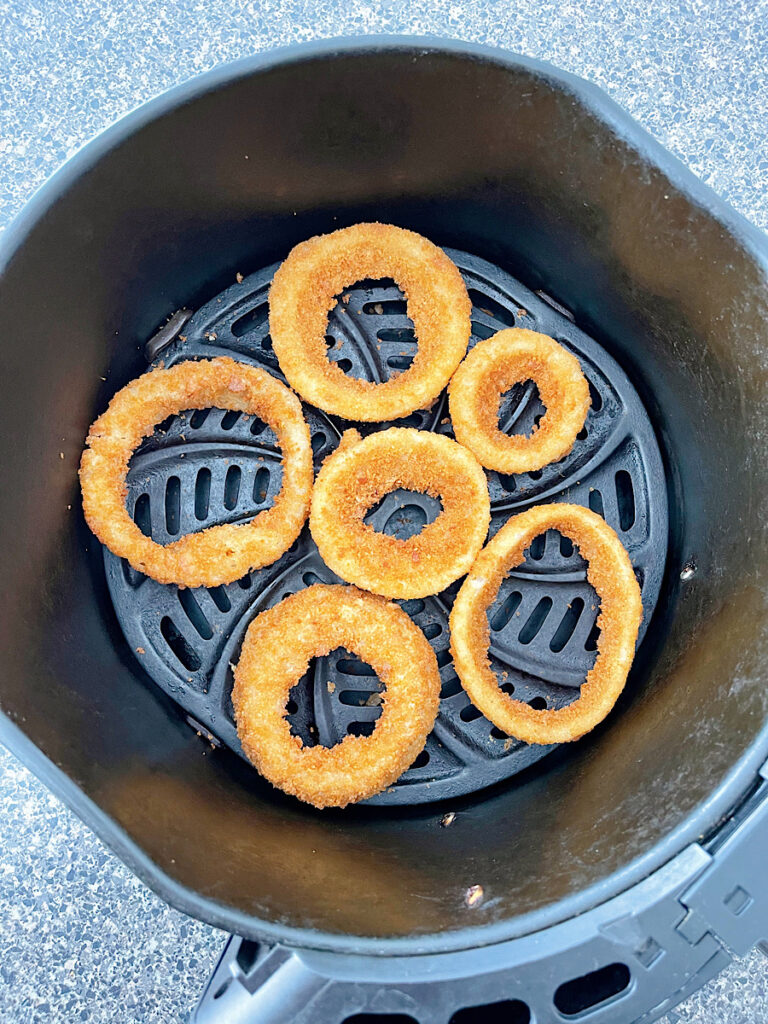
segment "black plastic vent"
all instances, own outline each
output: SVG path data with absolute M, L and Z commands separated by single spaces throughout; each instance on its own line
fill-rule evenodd
M 496 1002 L 466 1007 L 457 1011 L 451 1016 L 449 1024 L 529 1024 L 531 1017 L 530 1009 L 522 1000 L 502 1000 Z
M 579 502 L 599 512 L 617 530 L 643 583 L 643 637 L 658 597 L 667 548 L 666 489 L 660 455 L 651 424 L 632 385 L 613 359 L 569 320 L 501 270 L 473 256 L 447 250 L 464 274 L 473 304 L 473 342 L 512 324 L 548 333 L 575 353 L 589 381 L 593 403 L 581 438 L 565 458 L 539 472 L 514 476 L 489 473 L 493 534 L 510 515 L 540 501 Z M 222 743 L 240 752 L 231 705 L 232 669 L 248 624 L 257 613 L 313 582 L 340 582 L 323 563 L 306 529 L 296 543 L 278 562 L 225 587 L 184 591 L 149 580 L 105 550 L 106 572 L 115 609 L 129 645 L 153 680 Z M 246 521 L 271 504 L 282 482 L 281 456 L 274 435 L 261 421 L 245 415 L 215 410 L 183 414 L 159 428 L 131 459 L 127 504 L 142 529 L 161 544 L 218 523 Z M 490 613 L 492 663 L 503 689 L 535 707 L 561 707 L 573 701 L 595 657 L 597 602 L 585 575 L 585 564 L 569 542 L 551 532 L 532 543 L 526 562 L 508 576 Z M 437 597 L 400 603 L 429 638 L 438 656 L 442 683 L 441 711 L 423 754 L 392 788 L 368 801 L 373 804 L 414 804 L 467 794 L 511 776 L 543 757 L 552 747 L 530 746 L 504 736 L 471 705 L 454 672 L 449 653 L 448 615 L 457 585 Z M 391 283 L 367 283 L 351 289 L 329 317 L 329 358 L 349 360 L 349 373 L 372 380 L 387 380 L 416 349 L 401 292 Z M 185 359 L 227 354 L 280 375 L 268 332 L 267 292 L 274 265 L 231 287 L 198 311 L 160 357 L 167 366 Z M 347 734 L 371 731 L 380 709 L 368 700 L 380 688 L 376 677 L 361 671 L 348 652 L 338 651 L 315 661 L 295 715 L 295 728 L 330 746 Z M 367 518 L 375 528 L 404 538 L 435 517 L 436 500 L 406 491 L 389 494 Z M 516 386 L 502 405 L 506 428 L 528 433 L 543 410 L 534 385 Z M 305 406 L 317 465 L 333 449 L 347 424 Z M 430 410 L 417 411 L 397 423 L 451 434 L 444 395 Z M 359 428 L 366 434 L 383 426 L 367 423 Z
M 615 998 L 627 989 L 631 980 L 630 970 L 624 963 L 616 962 L 562 984 L 557 989 L 554 998 L 555 1007 L 566 1016 L 575 1016 Z

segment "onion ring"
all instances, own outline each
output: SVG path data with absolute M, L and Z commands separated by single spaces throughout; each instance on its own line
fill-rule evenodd
M 416 233 L 390 225 L 365 222 L 299 243 L 291 252 L 275 274 L 269 293 L 269 321 L 274 353 L 289 384 L 307 401 L 325 411 L 355 421 L 383 421 L 402 417 L 431 403 L 442 391 L 465 354 L 469 340 L 471 304 L 460 272 L 442 250 Z M 414 324 L 419 349 L 409 369 L 381 384 L 350 377 L 328 359 L 325 339 L 328 316 L 342 290 L 365 278 L 393 278 L 406 296 L 408 313 Z
M 453 376 L 449 388 L 449 409 L 456 439 L 471 450 L 485 468 L 513 474 L 537 470 L 564 457 L 571 449 L 585 421 L 590 404 L 589 386 L 576 357 L 547 335 L 523 329 L 503 329 L 474 347 Z M 530 435 L 508 435 L 499 429 L 499 407 L 501 396 L 515 384 L 531 379 L 536 383 L 546 413 Z
M 607 716 L 622 691 L 633 660 L 642 611 L 640 590 L 627 554 L 614 530 L 596 513 L 574 504 L 559 503 L 536 506 L 509 519 L 480 554 L 459 591 L 450 616 L 451 648 L 456 671 L 472 702 L 498 729 L 530 744 L 551 744 L 577 740 Z M 486 611 L 495 598 L 506 572 L 523 561 L 524 550 L 537 535 L 554 528 L 576 544 L 587 563 L 587 577 L 602 602 L 596 625 L 600 628 L 595 665 L 588 673 L 577 701 L 555 710 L 535 710 L 528 705 L 507 695 L 500 688 L 488 660 L 489 628 Z
M 356 430 L 345 431 L 340 446 L 327 458 L 319 471 L 313 492 L 310 516 L 310 531 L 326 564 L 343 579 L 372 592 L 394 598 L 417 598 L 437 593 L 469 570 L 486 537 L 490 520 L 490 506 L 486 476 L 472 453 L 451 439 L 439 434 L 407 428 L 389 428 L 362 439 Z M 405 541 L 376 531 L 362 519 L 381 498 L 399 487 L 422 492 L 441 498 L 443 509 L 436 519 Z
M 133 568 L 163 583 L 174 583 L 183 587 L 212 586 L 233 582 L 252 569 L 272 563 L 287 550 L 299 534 L 308 514 L 313 478 L 310 432 L 297 397 L 283 384 L 263 370 L 223 357 L 208 360 L 183 362 L 169 369 L 154 369 L 128 384 L 114 396 L 107 409 L 91 426 L 79 468 L 85 516 L 91 531 L 117 556 L 126 558 Z M 184 537 L 164 546 L 145 536 L 131 518 L 125 506 L 127 465 L 134 450 L 159 421 L 185 410 L 212 407 L 235 410 L 260 416 L 276 434 L 283 453 L 283 483 L 273 505 L 245 524 L 221 524 Z
M 420 753 L 433 726 L 439 706 L 440 681 L 436 655 L 423 633 L 399 606 L 353 587 L 317 584 L 304 589 L 257 616 L 249 626 L 234 674 L 235 682 L 232 695 L 238 732 L 245 754 L 263 776 L 275 786 L 317 807 L 339 807 L 371 797 L 396 781 Z M 384 685 L 381 713 L 370 736 L 347 736 L 333 747 L 305 747 L 300 737 L 292 735 L 285 715 L 291 689 L 308 670 L 310 659 L 329 653 L 342 646 L 370 664 Z

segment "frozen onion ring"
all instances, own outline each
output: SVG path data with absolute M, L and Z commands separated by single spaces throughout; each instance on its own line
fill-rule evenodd
M 325 461 L 318 474 L 312 497 L 309 527 L 323 560 L 339 577 L 366 590 L 392 598 L 418 598 L 438 593 L 469 570 L 487 535 L 490 519 L 490 504 L 486 476 L 472 452 L 443 435 L 407 428 L 391 428 L 371 434 L 363 440 L 355 429 L 344 432 L 340 446 Z M 443 508 L 436 519 L 406 541 L 380 533 L 364 522 L 365 515 L 381 498 L 399 487 L 440 497 Z
M 316 807 L 339 807 L 371 797 L 396 781 L 420 753 L 436 719 L 439 703 L 440 681 L 436 655 L 423 633 L 398 605 L 353 587 L 317 584 L 300 591 L 258 615 L 248 628 L 234 676 L 233 700 L 239 736 L 246 756 L 266 779 L 278 788 Z M 310 659 L 327 654 L 342 646 L 370 665 L 384 684 L 381 713 L 370 736 L 347 736 L 333 747 L 305 746 L 300 737 L 291 734 L 286 708 L 291 689 L 308 670 Z
M 556 503 L 536 506 L 509 519 L 479 555 L 458 594 L 450 616 L 451 648 L 457 673 L 473 704 L 500 730 L 529 744 L 552 744 L 577 740 L 607 717 L 623 689 L 633 658 L 642 615 L 641 592 L 626 551 L 610 526 L 596 513 L 575 504 Z M 588 673 L 578 698 L 570 705 L 556 710 L 536 710 L 502 692 L 488 660 L 489 637 L 487 609 L 492 605 L 506 572 L 523 561 L 524 551 L 535 537 L 551 528 L 574 541 L 587 563 L 587 578 L 602 601 L 597 621 L 600 630 L 595 664 Z
M 449 409 L 456 439 L 471 450 L 486 468 L 509 474 L 535 471 L 564 457 L 571 449 L 585 421 L 590 404 L 589 386 L 577 358 L 549 336 L 524 329 L 511 328 L 502 330 L 474 347 L 453 376 L 449 388 Z M 529 436 L 521 434 L 507 435 L 498 428 L 500 397 L 515 384 L 528 380 L 534 380 L 547 411 Z
M 310 433 L 297 397 L 288 388 L 265 371 L 223 356 L 210 360 L 182 362 L 168 369 L 154 369 L 131 382 L 113 397 L 107 409 L 91 426 L 79 467 L 85 517 L 91 530 L 115 555 L 125 558 L 137 570 L 164 584 L 173 583 L 184 587 L 215 586 L 236 581 L 252 569 L 272 563 L 282 555 L 298 536 L 307 517 L 313 480 Z M 181 538 L 165 546 L 144 535 L 131 518 L 125 506 L 127 470 L 132 453 L 160 421 L 185 410 L 215 407 L 259 415 L 275 433 L 283 453 L 283 482 L 273 505 L 245 524 L 221 524 Z
M 416 233 L 392 225 L 363 223 L 310 239 L 295 246 L 275 274 L 269 293 L 269 321 L 274 353 L 289 384 L 307 401 L 324 411 L 355 421 L 379 422 L 398 418 L 429 405 L 443 390 L 465 354 L 469 340 L 471 303 L 461 274 L 443 250 Z M 404 292 L 419 348 L 408 370 L 379 384 L 350 377 L 328 359 L 325 339 L 328 317 L 338 295 L 346 288 L 365 278 L 392 278 Z

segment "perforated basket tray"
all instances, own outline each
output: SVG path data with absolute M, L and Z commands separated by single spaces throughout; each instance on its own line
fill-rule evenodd
M 662 462 L 651 424 L 634 388 L 614 359 L 573 324 L 567 315 L 488 262 L 458 251 L 446 250 L 462 271 L 472 300 L 472 344 L 510 325 L 549 333 L 576 354 L 589 381 L 592 403 L 585 427 L 569 455 L 539 472 L 513 476 L 489 472 L 493 534 L 509 516 L 535 503 L 557 500 L 583 504 L 602 514 L 626 546 L 642 589 L 644 613 L 639 640 L 644 636 L 658 597 L 667 548 L 667 501 Z M 227 586 L 187 590 L 161 585 L 141 575 L 104 549 L 108 586 L 122 630 L 144 669 L 213 739 L 241 753 L 231 706 L 232 669 L 248 624 L 260 611 L 313 582 L 340 582 L 323 563 L 307 530 L 279 561 Z M 269 504 L 281 486 L 281 457 L 273 433 L 259 420 L 234 412 L 211 410 L 184 414 L 162 425 L 132 458 L 128 480 L 128 507 L 145 533 L 162 543 L 217 523 L 246 521 Z M 508 575 L 490 612 L 492 663 L 505 690 L 537 707 L 561 707 L 574 700 L 595 656 L 597 599 L 585 576 L 585 564 L 566 540 L 551 532 L 533 542 L 524 564 Z M 439 596 L 400 603 L 429 638 L 436 652 L 442 680 L 440 713 L 422 754 L 396 784 L 367 802 L 371 804 L 414 804 L 466 794 L 516 774 L 553 748 L 523 744 L 502 734 L 471 705 L 456 676 L 449 652 L 448 614 L 457 584 Z M 353 375 L 380 382 L 410 365 L 416 343 L 401 291 L 387 283 L 364 282 L 347 292 L 329 317 L 328 356 Z M 181 360 L 227 354 L 281 376 L 268 333 L 267 291 L 276 266 L 270 266 L 222 292 L 197 312 L 157 358 L 167 366 Z M 380 712 L 375 696 L 381 685 L 370 669 L 344 650 L 314 661 L 308 676 L 292 692 L 291 727 L 308 743 L 331 745 L 348 733 L 370 733 Z M 439 503 L 422 495 L 394 491 L 369 515 L 368 521 L 385 532 L 405 538 L 435 516 Z M 527 433 L 543 411 L 533 384 L 514 387 L 502 405 L 501 426 Z M 305 405 L 317 466 L 334 447 L 347 424 Z M 417 412 L 397 423 L 451 434 L 445 394 L 430 409 Z M 386 425 L 360 425 L 364 434 Z

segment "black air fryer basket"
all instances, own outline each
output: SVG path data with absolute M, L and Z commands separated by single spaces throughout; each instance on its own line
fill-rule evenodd
M 298 48 L 220 68 L 144 106 L 88 145 L 43 188 L 5 237 L 0 258 L 2 651 L 0 738 L 78 812 L 135 872 L 171 903 L 234 934 L 197 1011 L 197 1021 L 337 1022 L 388 1019 L 436 1024 L 652 1021 L 768 933 L 768 897 L 761 872 L 768 845 L 766 446 L 768 415 L 768 244 L 591 86 L 534 61 L 461 43 L 375 39 Z M 435 646 L 442 680 L 441 711 L 423 754 L 392 788 L 361 806 L 320 813 L 273 790 L 240 755 L 230 702 L 231 668 L 248 624 L 258 612 L 315 581 L 335 581 L 305 532 L 281 560 L 226 587 L 190 590 L 158 585 L 100 547 L 83 522 L 76 471 L 87 427 L 117 389 L 151 365 L 225 353 L 280 374 L 269 336 L 266 295 L 274 268 L 301 239 L 364 219 L 414 228 L 447 249 L 464 276 L 472 299 L 473 342 L 512 325 L 544 331 L 577 354 L 590 383 L 593 408 L 572 452 L 556 466 L 521 476 L 489 475 L 493 533 L 508 516 L 536 503 L 562 499 L 592 507 L 618 530 L 644 594 L 641 641 L 626 691 L 608 721 L 579 743 L 558 749 L 527 746 L 500 733 L 468 702 L 450 662 L 447 617 L 456 590 L 403 605 Z M 159 427 L 130 463 L 128 506 L 141 528 L 161 542 L 218 522 L 241 522 L 268 505 L 280 485 L 280 456 L 271 433 L 256 419 L 214 410 L 179 416 Z M 490 611 L 492 658 L 506 689 L 539 708 L 569 704 L 594 658 L 597 608 L 578 551 L 552 532 L 535 542 Z M 328 355 L 350 373 L 378 381 L 409 366 L 416 345 L 401 292 L 387 282 L 361 282 L 329 320 Z M 306 742 L 328 743 L 375 728 L 379 682 L 366 666 L 343 649 L 317 661 L 292 696 L 291 723 Z M 396 491 L 369 515 L 376 529 L 406 537 L 436 514 L 434 500 Z M 505 401 L 503 420 L 529 430 L 542 410 L 534 387 L 520 386 Z M 306 406 L 317 463 L 332 450 L 346 424 Z M 422 429 L 451 432 L 444 400 L 405 421 Z

